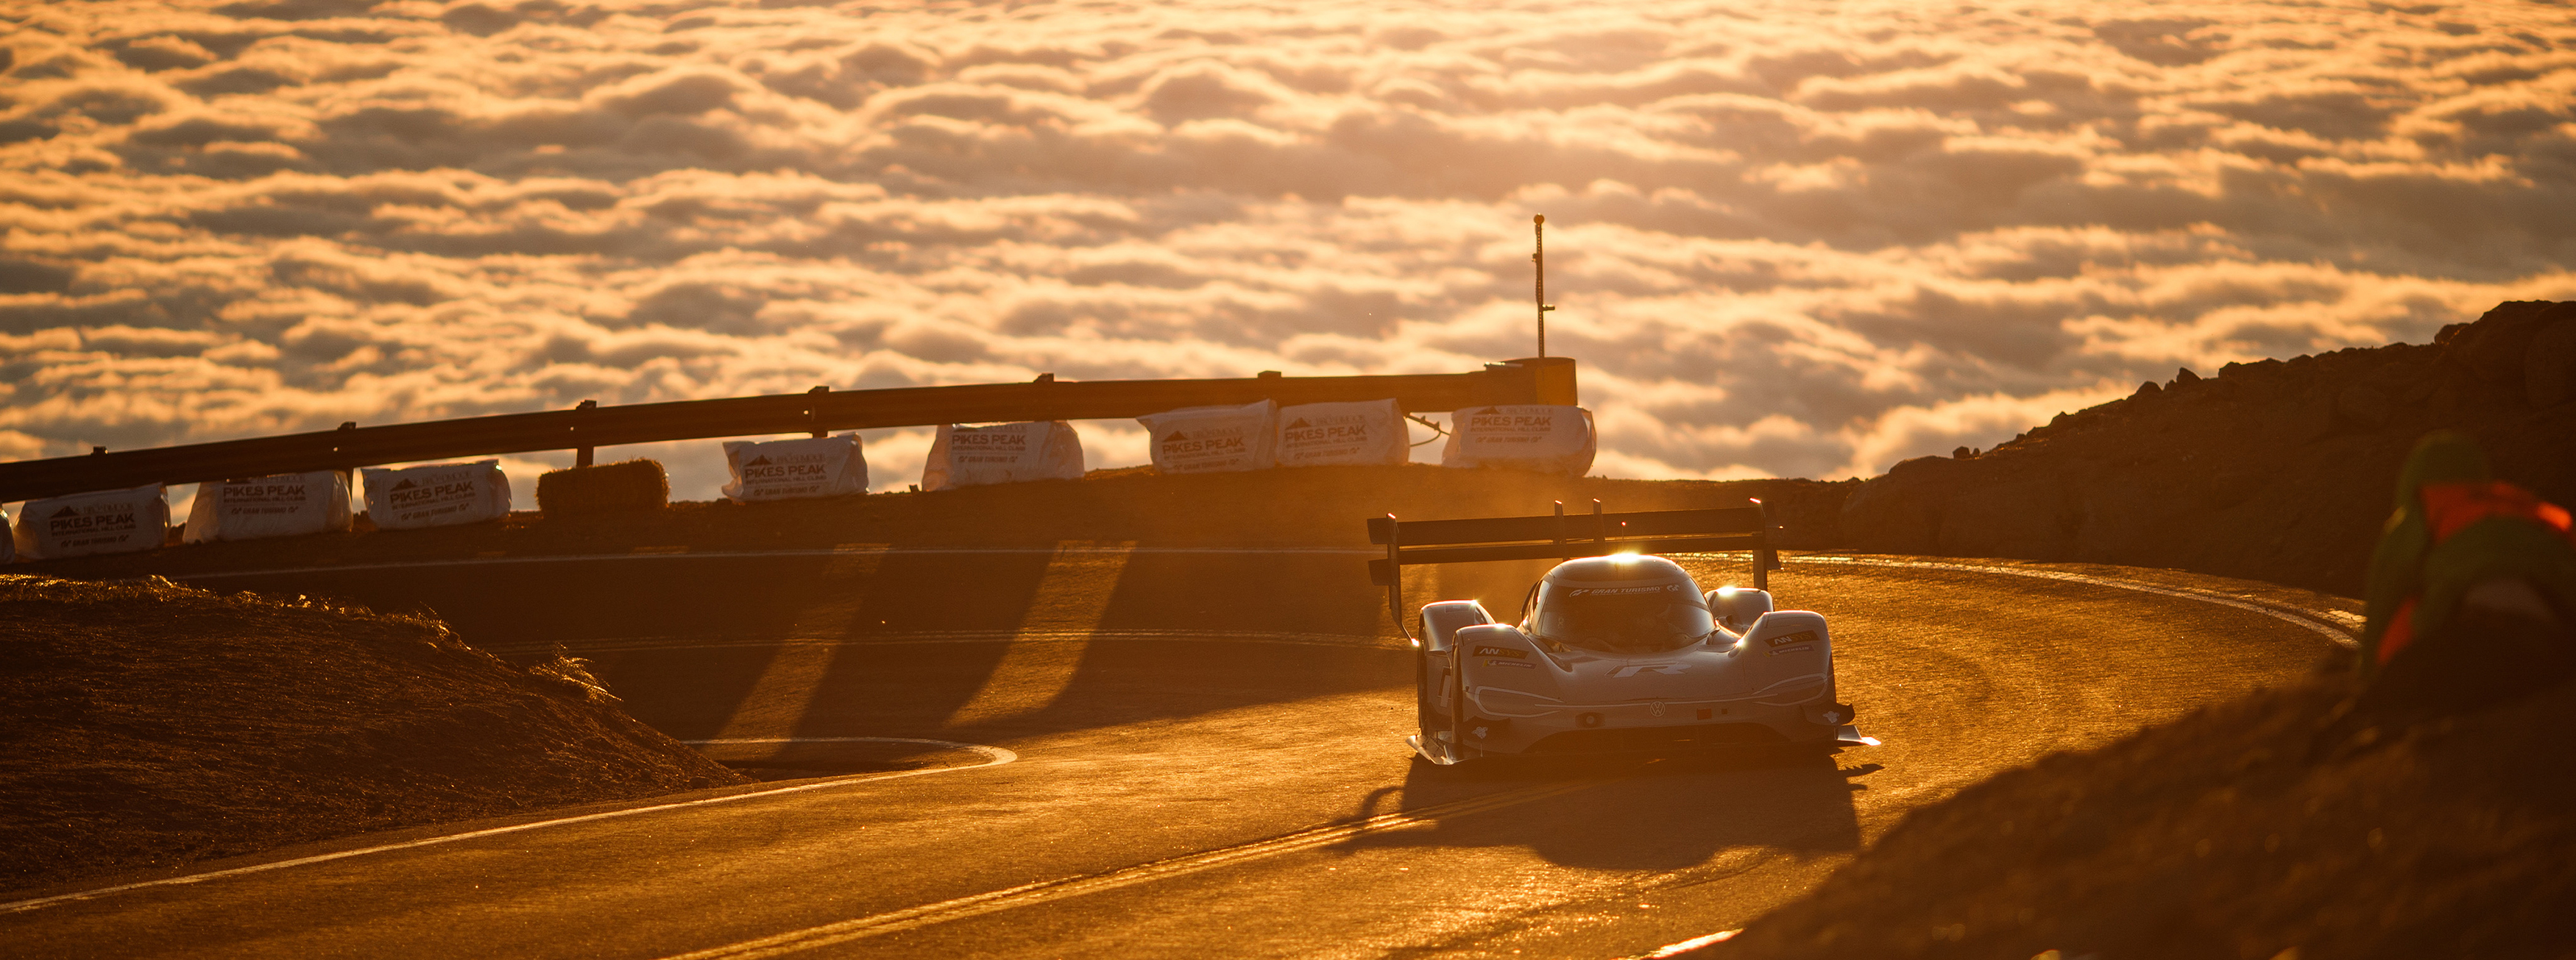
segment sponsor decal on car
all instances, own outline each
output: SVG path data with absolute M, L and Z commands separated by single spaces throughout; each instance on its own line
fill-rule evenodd
M 1480 646 L 1475 649 L 1474 656 L 1497 656 L 1515 659 L 1525 659 L 1527 655 L 1525 651 L 1517 649 L 1488 646 Z
M 1813 643 L 1818 639 L 1814 631 L 1800 631 L 1769 638 L 1767 642 L 1773 647 L 1781 647 L 1797 643 Z
M 1527 662 L 1508 660 L 1490 659 L 1485 661 L 1488 666 L 1526 668 L 1535 669 L 1535 665 Z
M 1787 653 L 1811 651 L 1815 648 L 1811 645 L 1803 645 L 1794 647 L 1769 650 L 1769 655 L 1777 655 Z

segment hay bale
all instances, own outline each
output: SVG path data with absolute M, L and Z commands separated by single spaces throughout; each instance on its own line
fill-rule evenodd
M 549 517 L 581 517 L 660 510 L 668 503 L 668 480 L 663 466 L 652 459 L 637 459 L 617 463 L 547 472 L 540 477 L 536 494 L 540 512 Z

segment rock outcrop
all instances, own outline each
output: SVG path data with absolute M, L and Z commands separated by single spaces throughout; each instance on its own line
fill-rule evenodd
M 2472 323 L 2445 327 L 2433 344 L 2355 348 L 2289 360 L 2228 365 L 2211 378 L 2184 369 L 2168 384 L 2145 383 L 2128 398 L 2069 414 L 1982 454 L 1907 460 L 1852 492 L 1843 506 L 1841 535 L 1850 546 L 1872 551 L 2093 562 L 2178 568 L 2358 595 L 2369 550 L 2387 515 L 2396 471 L 2417 437 L 2436 428 L 2462 429 L 2482 441 L 2502 475 L 2561 503 L 2576 502 L 2576 303 L 2507 302 Z

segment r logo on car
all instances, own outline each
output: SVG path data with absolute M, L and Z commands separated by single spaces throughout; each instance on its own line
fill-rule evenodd
M 1688 668 L 1688 664 L 1678 663 L 1628 665 L 1617 668 L 1610 675 L 1615 678 L 1633 677 L 1645 673 L 1655 673 L 1671 675 L 1683 674 Z

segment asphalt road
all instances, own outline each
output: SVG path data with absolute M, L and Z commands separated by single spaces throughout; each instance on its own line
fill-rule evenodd
M 2163 592 L 1985 572 L 1847 563 L 1796 563 L 1773 582 L 1783 607 L 1822 611 L 1833 624 L 1842 692 L 1883 746 L 1824 755 L 1427 766 L 1408 756 L 1410 651 L 1383 639 L 1384 605 L 1348 574 L 1359 558 L 1328 552 L 1250 554 L 1082 543 L 1046 550 L 649 557 L 277 573 L 208 583 L 353 595 L 382 607 L 429 606 L 479 644 L 516 656 L 563 647 L 586 658 L 637 716 L 769 781 L 764 786 L 358 838 L 199 867 L 213 871 L 371 851 L 0 912 L 0 953 L 17 956 L 1028 956 L 1629 956 L 1741 924 L 1813 885 L 1901 816 L 1997 770 L 2082 747 L 2309 669 L 2332 645 L 2313 624 L 2182 594 L 2231 584 L 2159 572 Z M 1444 592 L 1516 600 L 1529 569 L 1424 577 L 1413 600 Z M 1741 572 L 1714 559 L 1691 563 L 1714 586 Z

